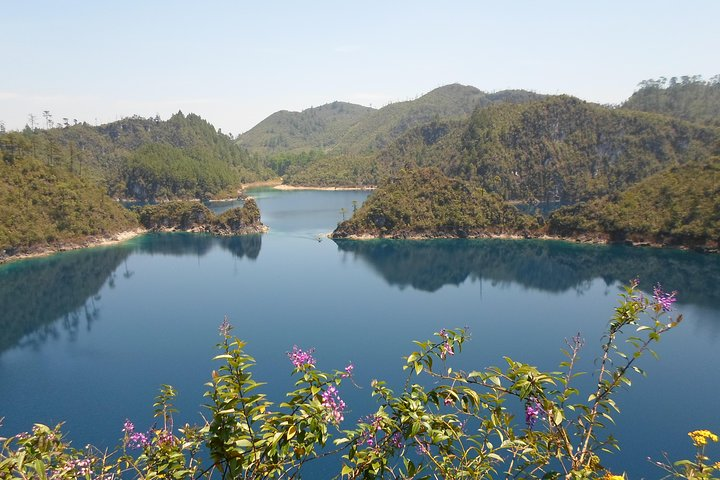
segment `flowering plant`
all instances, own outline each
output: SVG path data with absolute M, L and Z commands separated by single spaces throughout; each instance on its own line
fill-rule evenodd
M 603 467 L 602 458 L 617 442 L 602 428 L 618 409 L 612 397 L 619 388 L 630 383 L 631 373 L 643 373 L 636 363 L 661 336 L 681 323 L 681 316 L 667 318 L 677 294 L 656 286 L 651 299 L 639 293 L 636 280 L 626 287 L 602 340 L 594 385 L 586 398 L 575 385 L 577 362 L 585 341 L 578 335 L 568 340 L 561 372 L 544 372 L 531 365 L 505 358 L 506 366 L 466 372 L 449 367 L 447 362 L 461 351 L 468 338 L 466 329 L 443 329 L 431 340 L 416 343 L 418 349 L 404 358 L 408 381 L 397 395 L 384 381 L 374 380 L 371 387 L 378 406 L 374 414 L 360 418 L 354 426 L 346 429 L 346 404 L 341 395 L 342 380 L 352 380 L 354 365 L 330 372 L 319 371 L 313 350 L 294 346 L 288 355 L 296 383 L 283 402 L 271 403 L 251 374 L 255 360 L 244 351 L 245 343 L 231 335 L 232 327 L 226 319 L 220 327 L 219 364 L 207 384 L 209 417 L 202 425 L 174 428 L 173 421 L 175 389 L 164 385 L 154 405 L 158 426 L 142 432 L 128 419 L 123 426 L 122 444 L 112 453 L 89 446 L 78 451 L 63 439 L 60 427 L 37 425 L 31 432 L 0 439 L 0 478 L 109 479 L 201 478 L 286 479 L 301 478 L 305 466 L 318 458 L 336 456 L 340 461 L 337 477 L 350 479 L 389 478 L 393 479 L 510 477 L 554 479 L 623 479 Z M 705 454 L 706 445 L 719 439 L 709 430 L 696 430 L 688 434 L 698 451 L 695 460 L 654 462 L 675 478 L 710 479 L 720 471 L 720 462 L 713 463 Z M 412 381 L 421 376 L 432 381 Z

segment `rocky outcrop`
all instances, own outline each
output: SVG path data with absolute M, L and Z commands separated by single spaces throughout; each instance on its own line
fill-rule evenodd
M 239 235 L 255 233 L 264 233 L 268 228 L 260 222 L 260 212 L 255 201 L 249 197 L 242 207 L 233 208 L 219 215 L 215 215 L 211 210 L 200 202 L 190 201 L 178 201 L 142 207 L 138 210 L 140 222 L 145 228 L 155 231 L 170 231 L 203 232 L 218 235 Z

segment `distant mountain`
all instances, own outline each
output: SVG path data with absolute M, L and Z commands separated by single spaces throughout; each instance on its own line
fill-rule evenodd
M 647 80 L 640 83 L 640 88 L 623 104 L 622 108 L 663 114 L 689 121 L 711 125 L 720 126 L 720 74 L 707 81 L 698 76 L 666 79 Z
M 447 120 L 468 117 L 476 108 L 500 102 L 519 103 L 534 99 L 540 98 L 540 95 L 520 90 L 505 91 L 489 94 L 471 86 L 453 84 L 437 88 L 414 100 L 389 104 L 365 117 L 339 140 L 333 154 L 359 154 L 379 151 L 413 127 L 438 119 Z
M 237 143 L 252 152 L 267 154 L 292 153 L 315 150 L 331 155 L 355 155 L 378 151 L 412 127 L 440 118 L 449 119 L 467 117 L 476 107 L 501 102 L 518 103 L 540 98 L 538 94 L 521 90 L 508 90 L 495 93 L 485 93 L 472 86 L 453 84 L 437 88 L 415 100 L 393 103 L 377 110 L 348 103 L 336 102 L 300 112 L 279 111 L 275 113 L 238 138 Z
M 271 115 L 251 129 L 238 137 L 237 144 L 255 153 L 268 154 L 283 152 L 297 152 L 313 150 L 325 151 L 334 148 L 346 132 L 352 128 L 365 117 L 376 111 L 372 108 L 338 101 L 318 107 L 309 108 L 300 112 L 280 111 Z
M 720 147 L 720 130 L 659 115 L 605 107 L 566 96 L 558 96 L 521 104 L 498 104 L 476 109 L 468 120 L 456 122 L 437 121 L 412 129 L 379 154 L 373 163 L 380 178 L 406 167 L 437 166 L 448 176 L 466 179 L 509 200 L 575 202 L 618 192 L 671 165 L 678 165 L 717 154 Z

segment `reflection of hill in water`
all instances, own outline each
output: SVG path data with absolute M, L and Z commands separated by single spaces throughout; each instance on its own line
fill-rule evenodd
M 581 290 L 594 278 L 603 278 L 607 284 L 615 281 L 624 282 L 636 277 L 641 278 L 641 285 L 647 290 L 651 287 L 650 283 L 660 282 L 665 288 L 681 290 L 680 302 L 720 308 L 720 256 L 678 251 L 618 246 L 599 246 L 536 240 L 439 240 L 417 241 L 385 240 L 358 241 L 336 240 L 339 250 L 350 253 L 371 265 L 390 285 L 407 286 L 426 291 L 435 291 L 448 284 L 459 285 L 468 278 L 486 279 L 492 282 L 513 282 L 529 288 L 553 292 L 562 292 L 570 289 Z
M 238 258 L 246 257 L 251 260 L 255 260 L 259 255 L 262 245 L 262 235 L 216 236 L 205 234 L 183 233 L 156 233 L 146 235 L 140 238 L 135 244 L 138 251 L 145 253 L 178 256 L 187 255 L 204 256 L 213 249 L 216 245 L 230 252 Z
M 131 242 L 108 248 L 82 250 L 49 257 L 18 262 L 0 268 L 0 353 L 14 346 L 35 347 L 52 338 L 59 338 L 63 330 L 72 338 L 77 335 L 83 325 L 88 329 L 99 313 L 98 294 L 106 281 L 113 287 L 119 274 L 130 281 L 134 273 L 126 269 L 116 273 L 117 269 L 131 253 L 136 252 L 166 255 L 205 255 L 217 245 L 239 258 L 257 259 L 263 242 L 260 235 L 221 237 L 207 235 L 178 233 L 174 234 L 151 234 L 140 237 Z
M 123 247 L 93 249 L 15 263 L 0 269 L 0 352 L 17 344 L 22 339 L 22 345 L 31 346 L 43 343 L 46 339 L 59 337 L 60 329 L 66 330 L 72 337 L 78 333 L 83 316 L 89 325 L 97 314 L 96 296 L 107 280 L 114 281 L 112 274 L 133 250 Z M 61 320 L 56 323 L 52 322 L 57 319 Z

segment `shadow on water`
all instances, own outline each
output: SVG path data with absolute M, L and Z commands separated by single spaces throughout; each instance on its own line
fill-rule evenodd
M 228 251 L 236 258 L 258 259 L 262 244 L 262 235 L 221 237 L 199 234 L 176 233 L 172 234 L 150 234 L 117 246 L 74 251 L 48 257 L 16 262 L 0 267 L 0 353 L 12 347 L 35 348 L 49 340 L 58 338 L 64 333 L 71 342 L 82 329 L 90 330 L 100 311 L 101 290 L 106 285 L 113 289 L 119 276 L 129 280 L 134 274 L 127 266 L 127 258 L 133 253 L 143 253 L 178 256 L 192 255 L 203 256 L 217 246 Z
M 114 273 L 131 252 L 131 248 L 101 248 L 67 253 L 46 258 L 29 260 L 8 265 L 0 269 L 0 352 L 13 346 L 35 347 L 49 339 L 60 337 L 60 330 L 65 330 L 71 339 L 76 336 L 85 321 L 85 328 L 89 330 L 98 313 L 99 292 L 107 281 L 110 287 L 114 286 Z
M 660 282 L 666 290 L 681 290 L 680 302 L 720 309 L 720 303 L 720 256 L 699 254 L 691 252 L 620 246 L 588 245 L 546 240 L 488 240 L 428 240 L 424 241 L 378 240 L 361 241 L 335 240 L 339 250 L 365 262 L 389 284 L 401 288 L 411 287 L 423 291 L 433 292 L 446 285 L 459 285 L 468 279 L 483 279 L 495 283 L 512 282 L 527 288 L 558 293 L 573 289 L 582 293 L 593 279 L 602 278 L 608 285 L 617 282 L 625 283 L 633 278 L 640 278 L 643 290 L 652 290 L 652 282 Z
M 186 256 L 191 255 L 201 257 L 207 254 L 217 246 L 228 251 L 234 256 L 241 259 L 247 257 L 250 261 L 258 258 L 262 245 L 262 235 L 257 234 L 234 236 L 215 236 L 207 234 L 179 233 L 155 233 L 142 236 L 135 243 L 136 251 L 143 253 L 176 256 Z

